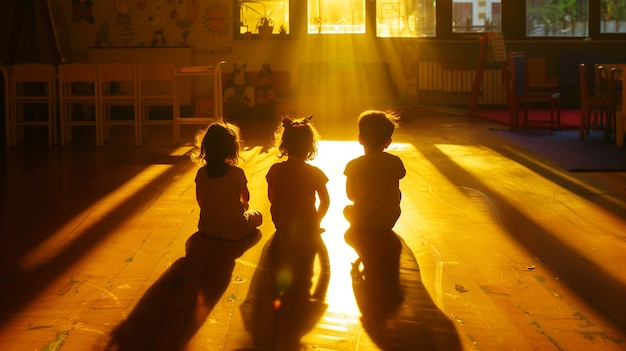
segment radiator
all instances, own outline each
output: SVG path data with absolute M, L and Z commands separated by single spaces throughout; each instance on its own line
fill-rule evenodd
M 436 61 L 420 61 L 418 64 L 417 85 L 418 93 L 421 91 L 439 91 L 443 93 L 464 93 L 471 94 L 472 87 L 476 70 L 474 69 L 442 67 L 440 63 Z M 499 69 L 485 69 L 483 72 L 483 79 L 478 104 L 487 105 L 495 105 L 506 104 L 506 97 L 504 87 L 502 81 L 502 71 Z

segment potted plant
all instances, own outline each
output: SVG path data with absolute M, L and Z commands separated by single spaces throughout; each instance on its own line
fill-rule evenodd
M 268 15 L 263 15 L 258 19 L 257 26 L 257 30 L 259 34 L 259 38 L 262 39 L 270 39 L 274 28 L 274 23 L 272 18 Z
M 282 23 L 279 27 L 279 36 L 282 38 L 286 38 L 287 36 L 287 29 L 285 25 L 283 24 Z
M 260 39 L 267 39 L 271 38 L 274 26 L 274 22 L 271 16 L 271 12 L 268 13 L 263 3 L 259 1 L 241 1 L 239 7 L 240 5 L 240 18 L 245 18 L 244 13 L 248 13 L 250 12 L 258 15 L 257 19 L 256 28 Z

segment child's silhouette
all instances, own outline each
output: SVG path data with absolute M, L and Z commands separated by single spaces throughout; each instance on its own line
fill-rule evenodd
M 326 185 L 328 178 L 320 169 L 305 162 L 314 158 L 317 150 L 318 133 L 309 121 L 311 117 L 295 120 L 283 118 L 276 135 L 280 156 L 287 156 L 287 160 L 273 165 L 266 175 L 268 186 L 268 196 L 271 203 L 271 215 L 277 231 L 272 241 L 274 261 L 273 265 L 277 286 L 277 301 L 293 298 L 300 301 L 316 297 L 311 295 L 313 267 L 316 255 L 324 252 L 325 248 L 320 235 L 323 231 L 320 227 L 320 222 L 328 211 L 330 200 Z M 318 198 L 320 203 L 315 206 Z
M 330 203 L 328 191 L 326 185 L 328 178 L 320 169 L 305 162 L 316 157 L 317 149 L 318 133 L 309 121 L 311 117 L 295 120 L 288 118 L 283 118 L 277 134 L 278 148 L 280 152 L 280 157 L 287 156 L 287 160 L 273 165 L 268 172 L 266 177 L 268 184 L 268 196 L 271 203 L 271 215 L 278 233 L 285 235 L 302 235 L 306 233 L 320 234 L 320 223 L 327 211 Z M 319 206 L 316 207 L 316 195 L 319 199 Z
M 243 170 L 237 166 L 241 142 L 238 127 L 228 123 L 213 123 L 209 127 L 198 132 L 196 136 L 196 147 L 191 155 L 192 159 L 202 166 L 196 174 L 196 198 L 200 208 L 200 217 L 198 225 L 199 232 L 205 236 L 231 240 L 239 240 L 254 232 L 257 227 L 262 224 L 262 213 L 256 210 L 248 210 L 250 195 L 247 185 L 247 179 Z
M 358 141 L 363 145 L 364 155 L 350 161 L 346 166 L 344 173 L 346 177 L 346 196 L 354 203 L 345 207 L 344 214 L 352 228 L 364 231 L 387 231 L 392 229 L 400 215 L 400 207 L 401 193 L 399 187 L 399 180 L 405 176 L 406 171 L 401 158 L 383 151 L 391 144 L 393 134 L 398 125 L 398 117 L 390 112 L 374 110 L 368 110 L 361 113 L 358 119 L 359 131 Z

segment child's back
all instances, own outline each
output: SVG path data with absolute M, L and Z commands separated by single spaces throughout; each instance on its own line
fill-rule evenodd
M 268 184 L 268 196 L 271 203 L 271 209 L 272 219 L 278 232 L 319 233 L 320 222 L 326 213 L 329 205 L 329 198 L 326 186 L 328 179 L 320 169 L 305 162 L 314 158 L 317 151 L 317 141 L 319 137 L 313 126 L 309 123 L 309 119 L 295 120 L 284 118 L 279 129 L 279 149 L 282 156 L 287 156 L 287 160 L 273 165 L 268 172 L 266 176 Z M 316 205 L 317 196 L 321 202 Z
M 241 239 L 252 233 L 262 222 L 262 214 L 258 211 L 248 209 L 250 195 L 247 185 L 247 180 L 243 169 L 236 166 L 240 144 L 238 128 L 227 123 L 215 123 L 198 134 L 197 147 L 191 157 L 202 166 L 198 171 L 195 179 L 196 185 L 196 197 L 200 210 L 200 216 L 198 224 L 198 231 L 205 236 L 233 240 Z
M 391 144 L 391 137 L 397 126 L 397 119 L 394 115 L 381 111 L 369 110 L 362 113 L 359 117 L 359 140 L 363 147 L 366 154 L 348 162 L 344 171 L 347 179 L 346 188 L 347 196 L 355 204 L 346 206 L 344 213 L 351 226 L 362 230 L 371 231 L 391 230 L 399 217 L 401 212 L 400 207 L 401 193 L 399 187 L 399 180 L 405 176 L 406 170 L 400 158 L 383 151 Z

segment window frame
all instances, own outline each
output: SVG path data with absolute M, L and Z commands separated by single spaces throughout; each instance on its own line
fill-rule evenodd
M 452 25 L 453 18 L 453 0 L 442 0 L 436 1 L 436 19 L 434 36 L 412 37 L 378 37 L 376 25 L 376 1 L 366 1 L 365 14 L 365 34 L 309 34 L 307 30 L 308 21 L 307 16 L 308 0 L 284 0 L 289 2 L 289 33 L 281 38 L 275 31 L 272 35 L 272 39 L 284 38 L 289 39 L 298 39 L 342 35 L 351 35 L 364 36 L 381 40 L 399 40 L 440 41 L 474 41 L 486 32 L 454 32 Z M 524 42 L 570 42 L 605 41 L 618 42 L 626 40 L 626 33 L 601 33 L 601 13 L 602 1 L 588 0 L 588 7 L 589 21 L 588 36 L 528 36 L 526 32 L 526 1 L 509 1 L 501 0 L 501 30 L 507 41 L 513 40 Z M 239 33 L 239 0 L 233 0 L 233 40 L 257 40 L 259 35 L 253 32 L 250 36 Z M 525 16 L 518 16 L 521 12 Z

